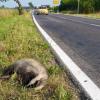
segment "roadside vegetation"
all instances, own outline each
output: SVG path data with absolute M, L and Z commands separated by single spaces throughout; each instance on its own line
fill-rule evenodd
M 59 9 L 60 13 L 67 14 L 79 14 L 76 16 L 83 16 L 95 18 L 100 18 L 100 0 L 61 0 L 61 4 L 60 5 L 53 8 L 56 13 Z
M 18 11 L 19 15 L 25 14 L 24 13 L 23 6 L 22 5 L 20 1 L 21 0 L 12 0 L 19 6 L 17 7 L 16 7 Z M 0 0 L 0 4 L 2 2 L 6 2 L 10 0 Z M 3 6 L 5 5 L 1 6 L 1 8 L 6 8 Z
M 8 66 L 10 64 L 19 59 L 24 58 L 34 58 L 41 62 L 46 68 L 48 72 L 49 76 L 48 83 L 42 90 L 38 91 L 34 91 L 34 89 L 32 88 L 26 88 L 20 85 L 16 80 L 12 78 L 9 80 L 4 81 L 0 81 L 0 100 L 79 100 L 79 97 L 77 92 L 75 88 L 71 83 L 68 78 L 68 77 L 62 68 L 57 63 L 53 54 L 52 54 L 50 49 L 47 43 L 46 43 L 38 32 L 35 26 L 29 13 L 26 12 L 26 13 L 20 16 L 18 15 L 16 10 L 2 10 L 4 9 L 0 10 L 0 76 L 2 73 L 3 68 Z
M 60 13 L 67 15 L 77 16 L 82 17 L 86 17 L 94 19 L 100 19 L 100 12 L 95 13 L 91 13 L 85 14 L 86 13 L 77 14 L 72 12 L 74 11 L 63 11 Z
M 67 11 L 65 10 L 69 11 L 73 11 L 74 14 L 75 12 L 78 13 L 85 13 L 86 14 L 91 13 L 95 13 L 100 11 L 100 0 L 61 0 L 61 5 L 59 6 L 59 10 L 62 11 Z M 79 7 L 78 8 L 78 6 L 79 6 Z
M 100 12 L 96 13 L 92 13 L 88 14 L 78 14 L 76 15 L 75 13 L 75 16 L 79 16 L 91 18 L 96 19 L 100 19 Z
M 3 19 L 9 17 L 7 18 L 16 16 L 16 14 L 18 14 L 17 10 L 12 9 L 8 9 L 4 8 L 6 9 L 0 8 L 0 21 Z M 0 24 L 1 24 L 1 23 L 0 22 Z

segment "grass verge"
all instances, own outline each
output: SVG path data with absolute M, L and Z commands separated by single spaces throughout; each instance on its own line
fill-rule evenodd
M 80 14 L 76 15 L 79 16 L 91 18 L 96 19 L 100 19 L 100 12 L 96 13 L 90 14 Z
M 49 76 L 48 83 L 42 90 L 38 91 L 34 91 L 33 88 L 28 89 L 24 87 L 21 86 L 17 81 L 12 79 L 5 81 L 0 81 L 0 100 L 79 100 L 78 95 L 78 94 L 71 84 L 65 72 L 61 69 L 57 63 L 56 64 L 55 58 L 52 54 L 48 45 L 41 37 L 32 21 L 31 16 L 28 14 L 22 15 L 24 16 L 19 16 L 15 14 L 11 16 L 9 13 L 8 16 L 2 15 L 4 16 L 0 17 L 0 74 L 1 74 L 4 67 L 19 59 L 24 58 L 35 58 L 41 62 L 46 68 L 48 71 Z M 1 15 L 1 11 L 0 13 Z
M 87 14 L 77 14 L 77 12 L 73 11 L 63 11 L 60 13 L 64 14 L 68 15 L 66 14 L 70 15 L 68 14 L 76 16 L 85 17 L 96 19 L 100 19 L 100 12 Z

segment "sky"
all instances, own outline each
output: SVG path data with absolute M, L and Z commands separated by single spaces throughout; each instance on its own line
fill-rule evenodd
M 32 2 L 34 6 L 47 5 L 49 5 L 53 6 L 53 0 L 20 0 L 22 5 L 24 6 L 28 6 L 28 2 Z M 12 0 L 7 1 L 9 2 L 1 3 L 0 1 L 0 6 L 4 5 L 4 6 L 12 8 L 17 6 L 17 4 Z

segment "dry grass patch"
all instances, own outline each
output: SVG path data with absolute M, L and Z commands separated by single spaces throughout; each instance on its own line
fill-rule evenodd
M 96 19 L 100 19 L 100 12 L 96 13 L 86 14 L 71 14 L 73 15 L 83 17 L 91 18 Z
M 18 13 L 17 10 L 9 9 L 0 9 L 0 18 L 9 17 L 14 16 Z
M 100 12 L 92 14 L 90 14 L 85 15 L 83 16 L 94 18 L 99 18 L 100 20 Z

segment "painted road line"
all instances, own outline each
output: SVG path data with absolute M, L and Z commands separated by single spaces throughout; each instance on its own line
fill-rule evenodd
M 39 30 L 43 36 L 55 52 L 59 58 L 63 63 L 66 67 L 66 70 L 67 68 L 70 72 L 75 78 L 80 85 L 88 96 L 93 100 L 100 100 L 100 90 L 90 78 L 80 69 L 78 65 L 76 65 L 74 61 L 58 46 L 60 45 L 57 45 L 57 44 L 44 30 L 38 23 L 35 18 L 35 16 L 33 16 L 33 20 Z
M 93 24 L 92 22 L 92 24 L 82 21 L 77 21 L 69 18 L 61 17 L 55 16 L 58 18 L 59 18 L 67 20 L 78 23 L 80 23 L 92 26 L 99 27 L 100 27 L 100 25 L 98 24 Z M 52 14 L 52 16 L 53 16 L 53 15 Z

